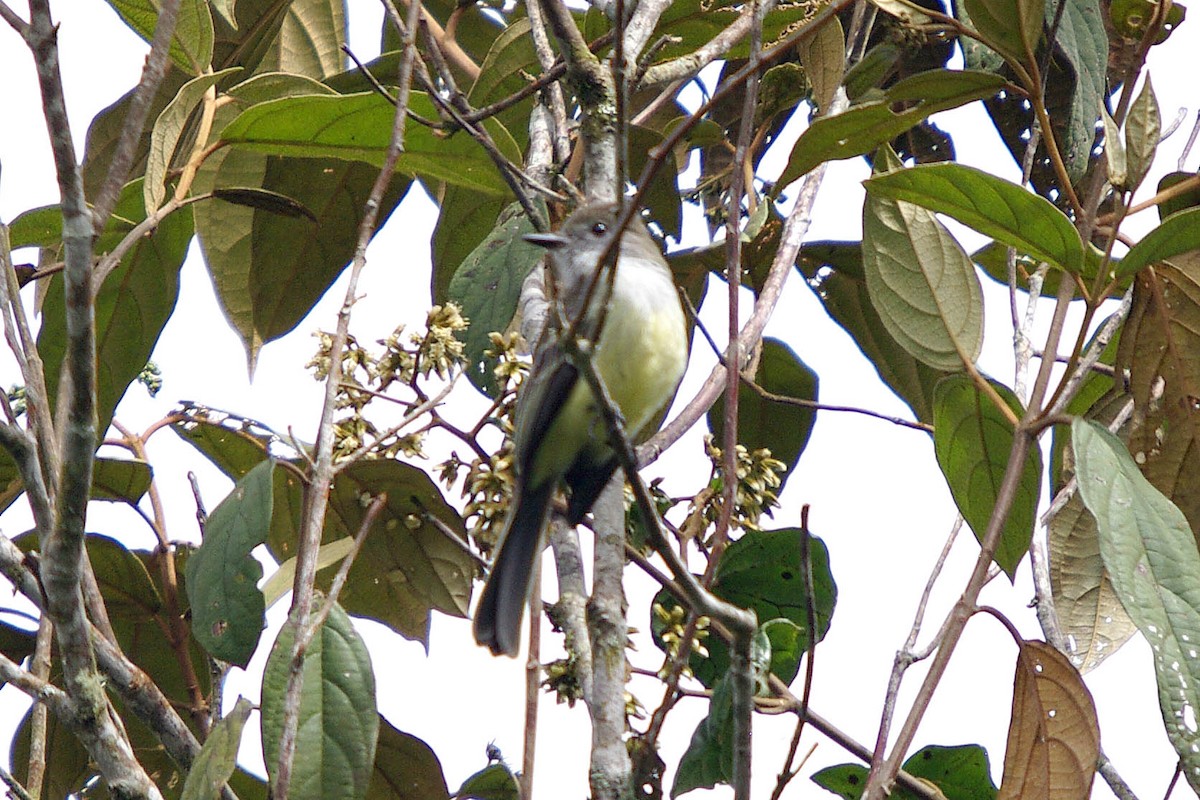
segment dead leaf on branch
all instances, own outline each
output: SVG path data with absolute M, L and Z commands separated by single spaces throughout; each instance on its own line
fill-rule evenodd
M 1079 674 L 1064 655 L 1044 641 L 1022 642 L 1015 671 L 1012 715 L 998 800 L 1084 800 L 1089 796 L 1099 754 L 1099 729 L 1094 703 Z

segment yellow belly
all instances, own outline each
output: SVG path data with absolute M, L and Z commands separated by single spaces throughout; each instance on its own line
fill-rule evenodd
M 683 313 L 672 280 L 665 274 L 640 272 L 633 278 L 620 269 L 601 337 L 594 352 L 595 364 L 607 391 L 621 411 L 627 435 L 634 436 L 656 416 L 673 396 L 686 367 L 688 352 Z M 585 380 L 581 378 L 571 390 L 570 396 L 538 447 L 533 484 L 561 476 L 578 457 L 586 452 L 595 456 L 607 449 L 607 435 L 594 398 Z

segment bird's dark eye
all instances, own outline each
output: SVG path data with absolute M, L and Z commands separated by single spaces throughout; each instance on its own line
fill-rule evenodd
M 593 224 L 591 230 L 592 233 L 597 236 L 602 236 L 608 231 L 608 224 L 604 222 L 598 221 Z

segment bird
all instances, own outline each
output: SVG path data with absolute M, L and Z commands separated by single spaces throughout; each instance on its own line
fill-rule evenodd
M 514 490 L 493 562 L 474 616 L 474 639 L 497 655 L 518 654 L 522 619 L 531 592 L 535 561 L 545 546 L 550 510 L 557 490 L 567 488 L 566 521 L 579 525 L 617 469 L 618 460 L 594 394 L 564 350 L 562 337 L 573 329 L 577 337 L 592 344 L 591 358 L 608 394 L 619 409 L 627 432 L 632 437 L 650 425 L 672 400 L 687 366 L 689 345 L 684 313 L 672 275 L 660 248 L 636 214 L 623 232 L 618 231 L 619 203 L 589 203 L 570 214 L 557 232 L 526 235 L 525 240 L 547 249 L 555 296 L 562 309 L 563 326 L 550 326 L 536 347 L 531 372 L 520 388 L 516 402 L 513 438 Z M 601 261 L 613 238 L 619 235 L 614 277 Z

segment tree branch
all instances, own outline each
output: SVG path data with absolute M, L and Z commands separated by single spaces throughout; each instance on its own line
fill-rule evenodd
M 358 281 L 366 263 L 366 248 L 374 232 L 383 195 L 391 181 L 404 146 L 404 135 L 415 54 L 414 36 L 421 5 L 414 0 L 409 7 L 408 23 L 404 37 L 404 52 L 399 71 L 399 87 L 391 138 L 386 159 L 369 195 L 359 227 L 357 244 L 351 267 L 344 301 L 338 315 L 336 331 L 330 346 L 330 365 L 325 384 L 325 394 L 315 448 L 315 463 L 301 528 L 292 606 L 289 612 L 289 622 L 298 633 L 308 629 L 317 569 L 317 559 L 335 468 L 333 457 L 334 428 L 333 417 L 337 407 L 338 386 L 341 379 L 341 355 L 346 346 L 351 311 L 357 299 Z M 278 760 L 275 769 L 273 794 L 286 798 L 292 771 L 303 681 L 303 636 L 297 635 L 293 640 L 289 661 L 291 666 L 282 706 L 283 714 Z
M 128 176 L 138 144 L 142 137 L 153 101 L 166 73 L 170 46 L 177 23 L 180 0 L 161 0 L 150 51 L 147 56 L 141 79 L 130 100 L 121 133 L 113 154 L 107 174 L 92 209 L 93 229 L 97 236 L 101 233 L 117 201 Z M 145 209 L 148 215 L 153 209 Z

